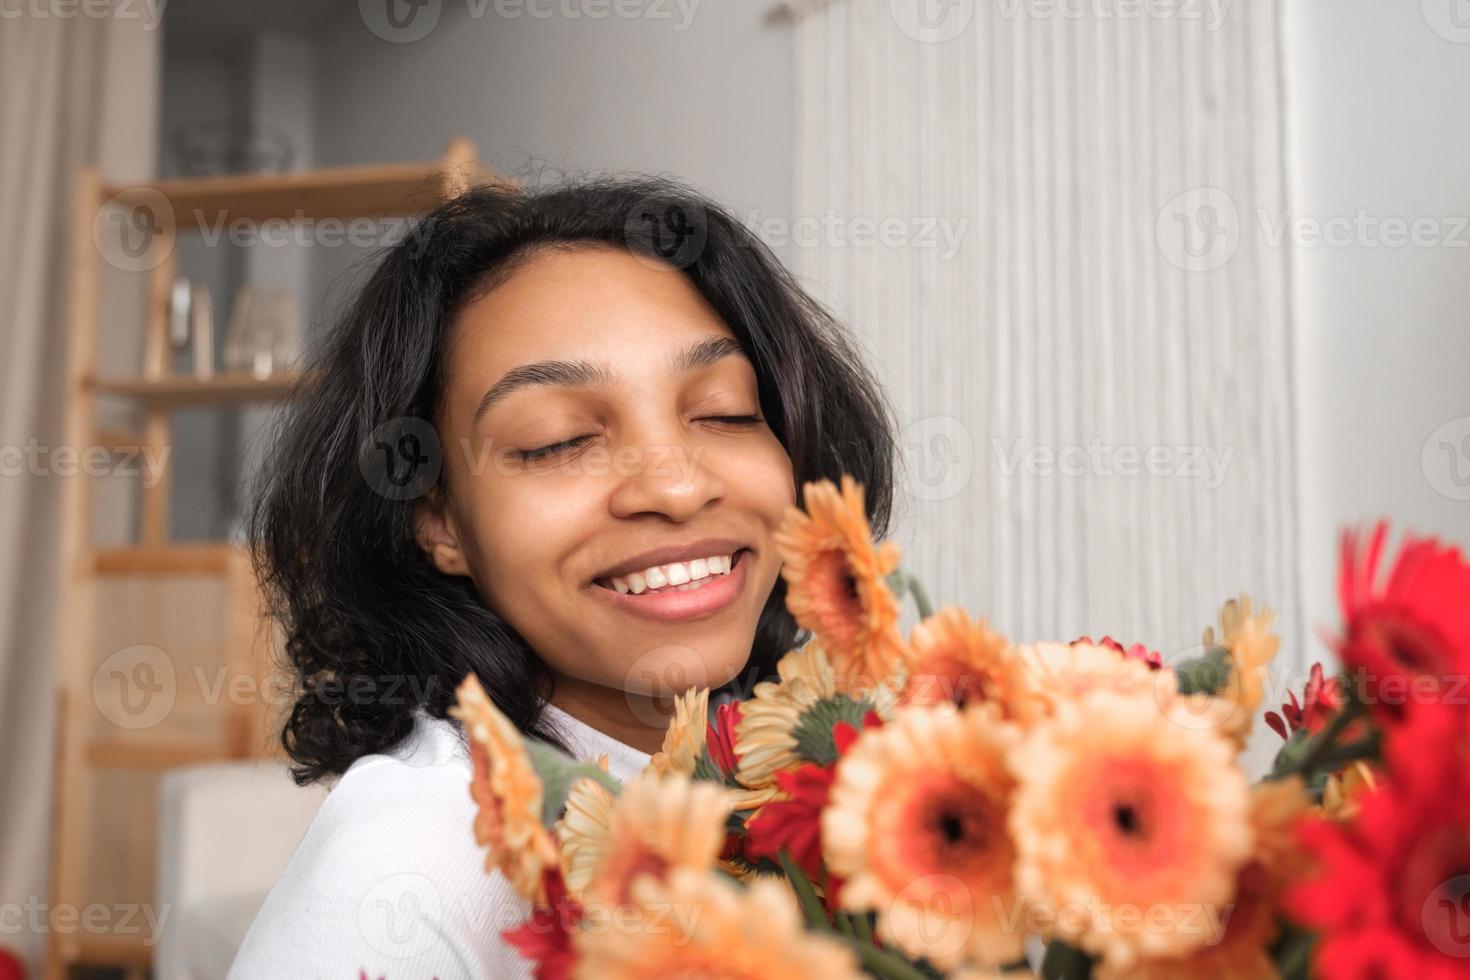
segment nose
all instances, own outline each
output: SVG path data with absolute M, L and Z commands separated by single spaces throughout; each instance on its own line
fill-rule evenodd
M 727 486 L 705 457 L 705 447 L 681 435 L 676 438 L 662 438 L 623 445 L 614 458 L 619 478 L 610 499 L 610 509 L 615 517 L 630 518 L 651 514 L 678 523 L 687 521 L 727 494 Z

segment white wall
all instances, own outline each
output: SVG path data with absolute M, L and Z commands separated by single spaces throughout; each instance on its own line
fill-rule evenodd
M 317 161 L 320 165 L 434 158 L 453 136 L 470 136 L 492 167 L 523 177 L 534 175 L 527 165 L 546 164 L 549 178 L 561 171 L 658 171 L 681 177 L 740 210 L 787 215 L 791 202 L 792 64 L 790 27 L 766 21 L 772 4 L 759 0 L 674 0 L 605 6 L 646 9 L 644 18 L 535 16 L 529 11 L 596 10 L 596 4 L 511 3 L 492 0 L 444 0 L 418 9 L 440 12 L 431 32 L 417 41 L 386 41 L 367 27 L 355 9 L 324 34 L 318 54 Z M 335 283 L 334 299 L 342 298 L 338 274 L 352 257 L 346 250 L 323 250 L 317 260 L 320 289 Z
M 1352 232 L 1347 247 L 1293 247 L 1298 336 L 1297 357 L 1304 601 L 1309 622 L 1335 628 L 1335 544 L 1339 526 L 1388 515 L 1397 527 L 1434 532 L 1470 546 L 1470 501 L 1470 489 L 1454 480 L 1470 478 L 1470 444 L 1441 446 L 1470 435 L 1470 230 L 1459 226 L 1470 213 L 1470 130 L 1465 101 L 1470 89 L 1470 29 L 1455 29 L 1449 15 L 1458 0 L 1299 0 L 1286 4 L 1289 170 L 1296 217 L 1325 221 L 1336 216 L 1436 220 L 1439 235 L 1456 245 L 1382 247 L 1382 233 Z M 1435 439 L 1427 467 L 1420 456 L 1432 433 L 1456 419 L 1462 420 Z

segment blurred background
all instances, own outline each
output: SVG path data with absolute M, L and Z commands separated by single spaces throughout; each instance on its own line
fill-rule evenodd
M 1108 635 L 1180 658 L 1195 651 L 1221 600 L 1244 591 L 1277 609 L 1283 644 L 1266 702 L 1299 688 L 1336 620 L 1333 572 L 1340 529 L 1372 520 L 1470 542 L 1470 121 L 1470 3 L 1465 0 L 416 0 L 0 0 L 0 826 L 0 975 L 218 977 L 321 796 L 290 786 L 269 742 L 288 693 L 274 687 L 253 584 L 234 541 L 272 407 L 289 389 L 299 348 L 334 315 L 376 250 L 411 232 L 412 215 L 477 180 L 545 184 L 590 171 L 675 174 L 721 201 L 855 330 L 902 422 L 905 473 L 894 536 L 935 599 L 964 605 L 1019 640 Z M 1277 737 L 1261 728 L 1250 752 L 1263 764 Z

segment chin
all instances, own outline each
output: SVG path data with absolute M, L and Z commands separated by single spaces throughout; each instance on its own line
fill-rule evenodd
M 672 643 L 659 646 L 643 654 L 629 664 L 622 678 L 611 678 L 609 683 L 630 693 L 654 697 L 672 697 L 692 688 L 718 688 L 739 676 L 749 660 L 749 647 L 739 650 L 700 650 L 688 645 Z

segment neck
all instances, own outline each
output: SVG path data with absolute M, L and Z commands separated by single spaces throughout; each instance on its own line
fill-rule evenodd
M 637 694 L 592 683 L 563 675 L 557 675 L 551 702 L 572 717 L 614 739 L 648 754 L 657 753 L 662 746 L 665 731 L 672 714 L 672 699 Z

